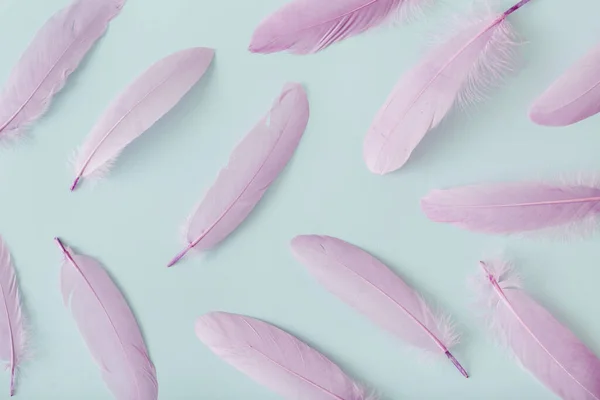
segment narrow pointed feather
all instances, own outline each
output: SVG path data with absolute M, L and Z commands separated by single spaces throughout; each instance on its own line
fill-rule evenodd
M 600 400 L 600 360 L 573 333 L 533 299 L 521 288 L 519 280 L 504 261 L 481 262 L 484 273 L 481 285 L 488 290 L 481 291 L 483 303 L 488 310 L 492 329 L 513 352 L 523 366 L 527 369 L 541 382 L 564 400 Z
M 584 57 L 569 69 L 535 101 L 530 111 L 530 117 L 532 121 L 540 125 L 551 126 L 566 126 L 583 120 L 600 112 L 600 45 L 591 51 Z
M 15 271 L 11 261 L 10 253 L 2 238 L 0 236 L 0 292 L 2 296 L 2 311 L 0 311 L 0 359 L 6 361 L 6 369 L 10 371 L 10 396 L 13 396 L 15 391 L 15 379 L 16 371 L 22 360 L 25 350 L 26 336 L 23 324 L 23 317 L 21 307 L 19 290 L 17 284 Z
M 213 59 L 214 50 L 205 48 L 190 48 L 173 54 L 161 60 L 153 65 L 130 85 L 108 108 L 92 130 L 88 138 L 78 153 L 75 163 L 76 178 L 70 190 L 74 190 L 81 178 L 99 176 L 106 172 L 124 148 L 148 129 L 178 103 L 181 99 L 198 81 L 203 75 Z
M 296 400 L 376 400 L 373 396 L 368 396 L 363 388 L 349 377 L 336 365 L 321 354 L 293 336 L 267 323 L 251 318 L 239 315 L 218 312 L 208 314 L 198 319 L 195 328 L 198 338 L 219 357 L 256 381 L 287 399 Z
M 39 31 L 13 70 L 0 96 L 0 137 L 13 136 L 23 128 L 32 123 L 44 114 L 54 95 L 61 90 L 70 74 L 74 71 L 94 44 L 105 32 L 109 23 L 120 11 L 125 0 L 76 0 L 69 6 L 55 14 Z
M 61 272 L 61 290 L 65 306 L 69 307 L 90 352 L 101 370 L 104 381 L 117 400 L 154 400 L 158 398 L 158 387 L 155 368 L 151 361 L 143 338 L 136 320 L 123 295 L 99 262 L 88 256 L 74 254 L 71 250 L 65 247 L 60 240 L 56 240 L 65 257 Z
M 291 241 L 292 252 L 307 268 L 326 289 L 385 329 L 414 346 L 432 353 L 448 357 L 465 377 L 469 377 L 464 369 L 448 350 L 458 343 L 458 338 L 448 319 L 435 314 L 418 293 L 397 276 L 385 265 L 370 254 L 355 246 L 336 238 L 325 236 L 307 235 L 297 237 Z
M 421 201 L 422 208 L 428 218 L 436 222 L 449 223 L 468 230 L 496 234 L 508 234 L 585 224 L 594 222 L 600 214 L 600 187 L 581 184 L 566 186 L 532 183 L 487 184 L 462 187 L 445 190 L 434 190 Z
M 319 0 L 293 0 L 262 22 L 254 32 L 249 48 L 251 52 L 262 53 L 271 53 L 288 50 L 293 53 L 302 54 L 314 53 L 324 49 L 334 43 L 359 34 L 382 23 L 395 14 L 410 16 L 418 12 L 434 0 L 332 0 L 324 2 Z
M 473 102 L 482 99 L 487 88 L 498 84 L 510 68 L 515 45 L 514 34 L 506 18 L 513 11 L 509 10 L 505 13 L 488 15 L 469 20 L 461 25 L 458 32 L 450 37 L 446 42 L 433 49 L 419 64 L 402 77 L 375 118 L 366 136 L 363 151 L 364 160 L 369 170 L 376 174 L 386 174 L 401 168 L 408 160 L 412 153 L 427 133 L 438 126 L 456 104 Z
M 190 249 L 205 250 L 212 248 L 222 241 L 241 224 L 258 203 L 269 187 L 290 160 L 307 126 L 309 115 L 309 105 L 305 91 L 300 84 L 288 84 L 273 105 L 270 112 L 264 117 L 233 151 L 228 164 L 220 173 L 216 181 L 189 220 L 186 230 L 187 247 L 170 262 L 169 267 L 179 261 Z

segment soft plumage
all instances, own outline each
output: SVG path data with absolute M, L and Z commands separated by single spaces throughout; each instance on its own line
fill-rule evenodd
M 502 342 L 510 348 L 523 366 L 552 391 L 565 400 L 600 400 L 600 361 L 578 338 L 524 291 L 521 287 L 520 281 L 507 263 L 500 261 L 480 262 L 483 272 L 479 287 L 483 307 L 489 312 L 489 321 L 493 332 L 497 334 Z
M 363 32 L 382 23 L 394 15 L 403 16 L 410 16 L 419 11 L 434 0 L 330 0 L 326 1 L 316 0 L 292 0 L 261 23 L 254 32 L 249 48 L 251 52 L 262 53 L 270 53 L 288 50 L 293 53 L 300 54 L 314 53 L 324 49 L 334 43 Z
M 267 387 L 287 399 L 296 400 L 377 400 L 367 395 L 364 389 L 350 378 L 336 365 L 320 353 L 293 336 L 267 323 L 251 318 L 239 315 L 218 312 L 205 315 L 197 320 L 195 329 L 198 338 L 218 356 L 259 383 Z
M 75 0 L 72 4 L 54 15 L 39 31 L 13 70 L 0 96 L 0 137 L 12 136 L 44 114 L 53 97 L 64 85 L 68 77 L 77 67 L 90 49 L 106 30 L 110 21 L 120 12 L 125 0 Z
M 122 92 L 107 109 L 92 130 L 88 138 L 77 154 L 74 167 L 76 178 L 70 190 L 74 190 L 81 178 L 102 176 L 108 170 L 124 148 L 143 133 L 178 103 L 181 99 L 198 81 L 203 75 L 213 59 L 214 50 L 205 48 L 190 48 L 170 55 L 154 64 Z
M 158 396 L 158 387 L 155 368 L 150 358 L 143 338 L 136 320 L 123 295 L 99 262 L 90 257 L 76 254 L 64 246 L 60 240 L 55 239 L 65 257 L 61 271 L 61 290 L 65 306 L 69 308 L 88 348 L 99 367 L 106 384 L 117 400 L 156 400 Z
M 185 230 L 188 246 L 170 262 L 169 266 L 175 265 L 190 249 L 205 250 L 212 248 L 221 242 L 242 223 L 258 203 L 269 187 L 290 160 L 307 126 L 309 115 L 309 105 L 305 91 L 300 84 L 287 84 L 280 95 L 275 101 L 270 111 L 253 129 L 232 152 L 228 165 L 221 171 L 215 182 L 189 220 Z

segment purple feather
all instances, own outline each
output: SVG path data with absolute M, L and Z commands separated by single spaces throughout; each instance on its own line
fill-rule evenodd
M 205 315 L 198 319 L 195 330 L 198 338 L 218 356 L 259 383 L 290 400 L 377 400 L 365 394 L 365 390 L 350 378 L 336 365 L 321 354 L 293 336 L 267 323 L 248 317 L 218 312 Z
M 483 287 L 481 300 L 489 311 L 491 328 L 512 351 L 525 368 L 552 391 L 565 400 L 600 400 L 600 360 L 568 329 L 558 321 L 546 310 L 521 289 L 519 280 L 514 274 L 507 263 L 497 262 L 480 262 L 485 276 L 481 283 Z
M 309 105 L 305 91 L 300 84 L 288 84 L 273 105 L 268 115 L 264 117 L 233 151 L 228 164 L 220 173 L 216 181 L 190 219 L 186 231 L 188 246 L 169 263 L 169 267 L 176 263 L 192 249 L 205 250 L 212 248 L 222 241 L 242 223 L 258 203 L 267 190 L 292 157 L 306 128 L 309 117 Z
M 39 31 L 13 70 L 0 97 L 0 137 L 12 136 L 26 126 L 32 123 L 44 114 L 54 95 L 61 90 L 70 74 L 75 70 L 92 46 L 105 32 L 110 21 L 120 12 L 125 0 L 76 0 L 71 5 L 55 14 Z

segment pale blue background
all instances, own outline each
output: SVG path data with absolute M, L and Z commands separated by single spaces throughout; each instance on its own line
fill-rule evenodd
M 385 177 L 370 175 L 362 161 L 362 141 L 372 119 L 399 76 L 419 59 L 429 35 L 445 13 L 439 9 L 428 18 L 406 27 L 383 29 L 349 40 L 311 57 L 252 55 L 246 51 L 252 31 L 261 19 L 284 4 L 285 0 L 224 1 L 214 0 L 131 0 L 53 104 L 49 112 L 18 145 L 0 149 L 0 230 L 13 252 L 31 324 L 31 360 L 25 365 L 18 389 L 19 400 L 90 400 L 111 399 L 69 313 L 62 306 L 58 283 L 61 257 L 51 238 L 58 234 L 81 251 L 99 258 L 124 290 L 138 318 L 158 372 L 161 400 L 263 400 L 279 398 L 215 357 L 197 341 L 193 331 L 194 318 L 212 310 L 225 310 L 262 318 L 295 333 L 344 366 L 349 373 L 382 393 L 386 399 L 554 399 L 553 395 L 513 362 L 505 350 L 494 346 L 473 312 L 465 278 L 477 271 L 476 260 L 487 251 L 505 247 L 528 277 L 528 288 L 600 355 L 600 238 L 562 243 L 488 237 L 429 222 L 420 211 L 419 199 L 431 189 L 485 181 L 548 178 L 600 168 L 600 116 L 561 130 L 535 126 L 526 118 L 529 104 L 559 73 L 598 42 L 600 6 L 596 1 L 535 0 L 511 18 L 528 43 L 522 47 L 521 70 L 469 116 L 458 116 L 427 138 L 404 170 Z M 465 337 L 455 353 L 473 376 L 467 381 L 447 362 L 429 364 L 319 287 L 289 253 L 288 240 L 302 232 L 335 235 L 369 249 L 454 315 Z M 288 79 L 306 84 L 312 108 L 310 124 L 294 159 L 246 223 L 219 248 L 203 257 L 190 257 L 171 271 L 165 268 L 167 261 L 181 249 L 180 226 L 227 160 L 230 150 L 264 113 Z M 68 191 L 73 174 L 67 162 L 108 103 L 122 88 L 157 59 L 191 45 L 217 48 L 215 63 L 201 84 L 173 111 L 123 153 L 110 176 L 93 188 L 85 182 L 75 194 Z M 4 80 L 36 31 L 52 13 L 67 4 L 67 0 L 4 0 L 0 9 L 0 82 Z M 9 373 L 0 373 L 0 398 L 7 398 Z

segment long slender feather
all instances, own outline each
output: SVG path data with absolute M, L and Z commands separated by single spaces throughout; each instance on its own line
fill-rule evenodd
M 158 387 L 155 368 L 151 361 L 143 338 L 136 320 L 124 297 L 100 263 L 91 257 L 75 254 L 57 239 L 55 239 L 65 257 L 61 272 L 61 289 L 65 306 L 69 307 L 81 333 L 94 359 L 101 370 L 103 379 L 115 397 L 120 400 L 154 400 L 158 398 Z
M 195 328 L 198 338 L 218 356 L 259 383 L 288 399 L 295 400 L 374 400 L 376 398 L 366 395 L 364 389 L 350 378 L 336 365 L 321 354 L 293 336 L 267 323 L 251 318 L 239 315 L 218 312 L 208 314 L 198 319 Z
M 597 46 L 568 70 L 535 101 L 530 111 L 530 119 L 537 124 L 549 126 L 564 126 L 576 123 L 600 112 L 600 46 Z
M 339 239 L 327 236 L 308 235 L 295 237 L 291 243 L 292 250 L 298 260 L 302 262 L 323 286 L 342 300 L 387 330 L 416 347 L 430 352 L 448 357 L 462 374 L 468 378 L 468 373 L 448 350 L 459 341 L 448 318 L 436 316 L 419 294 L 376 258 L 359 248 Z
M 12 136 L 26 126 L 32 123 L 44 114 L 54 95 L 61 90 L 70 74 L 76 69 L 84 57 L 97 40 L 104 34 L 110 21 L 119 13 L 125 0 L 76 0 L 69 6 L 55 14 L 39 31 L 13 70 L 0 97 L 0 137 Z
M 205 48 L 191 48 L 172 54 L 153 65 L 124 90 L 108 108 L 92 130 L 88 138 L 78 153 L 75 163 L 76 178 L 70 190 L 74 190 L 81 178 L 104 175 L 125 147 L 147 130 L 181 100 L 184 95 L 194 86 L 203 75 L 213 59 L 214 50 Z
M 421 11 L 423 7 L 433 2 L 433 0 L 330 0 L 325 2 L 318 0 L 295 0 L 288 3 L 261 23 L 254 32 L 249 48 L 251 52 L 262 53 L 270 53 L 288 50 L 293 53 L 300 54 L 314 53 L 324 49 L 332 44 L 368 30 L 382 23 L 395 14 L 402 16 L 410 16 Z
M 255 207 L 269 187 L 290 160 L 307 126 L 309 115 L 309 105 L 305 91 L 300 84 L 287 84 L 269 112 L 242 141 L 234 150 L 227 166 L 220 173 L 216 181 L 188 222 L 186 233 L 188 246 L 169 263 L 169 267 L 173 265 L 192 249 L 207 250 L 217 245 L 239 226 Z
M 510 265 L 499 261 L 480 263 L 484 273 L 484 278 L 481 283 L 486 290 L 481 291 L 481 300 L 489 311 L 491 327 L 505 344 L 511 349 L 523 366 L 552 391 L 565 400 L 600 400 L 600 360 L 567 328 L 558 321 L 544 308 L 521 289 L 519 280 L 511 270 Z
M 25 350 L 26 338 L 20 301 L 20 295 L 17 283 L 15 271 L 11 261 L 10 253 L 2 238 L 0 236 L 0 292 L 2 296 L 2 311 L 0 311 L 0 359 L 7 361 L 7 369 L 10 370 L 10 396 L 13 396 L 15 392 L 15 379 L 16 371 L 22 360 Z
M 579 184 L 562 186 L 531 182 L 527 183 L 487 184 L 462 187 L 445 190 L 434 190 L 421 201 L 422 208 L 428 218 L 436 222 L 449 223 L 468 230 L 496 234 L 510 234 L 577 225 L 593 225 L 600 214 L 600 186 Z
M 377 174 L 386 174 L 401 168 L 408 160 L 413 151 L 429 131 L 437 127 L 457 102 L 471 102 L 482 99 L 487 87 L 496 85 L 503 75 L 510 70 L 512 55 L 516 43 L 513 32 L 506 18 L 529 0 L 525 0 L 501 14 L 490 13 L 461 23 L 459 31 L 443 44 L 433 49 L 418 65 L 403 76 L 376 116 L 365 139 L 363 153 L 364 159 L 369 170 Z

